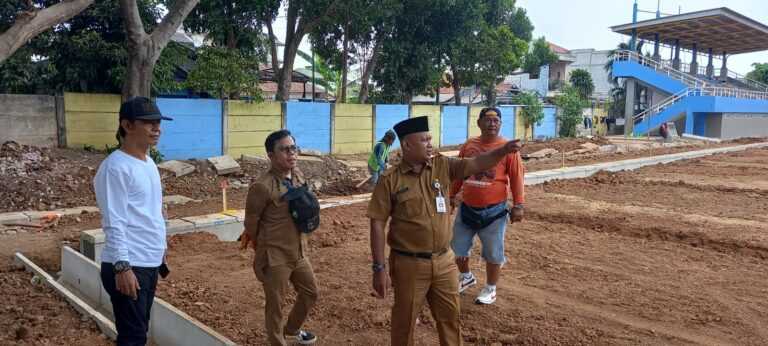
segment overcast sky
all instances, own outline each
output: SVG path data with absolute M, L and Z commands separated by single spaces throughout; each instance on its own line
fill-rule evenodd
M 628 41 L 628 37 L 614 33 L 608 27 L 616 25 L 630 23 L 632 18 L 632 10 L 633 0 L 517 0 L 517 5 L 526 9 L 531 20 L 535 27 L 534 37 L 545 36 L 549 41 L 568 49 L 593 48 L 601 50 L 614 48 L 619 42 Z M 768 0 L 661 0 L 661 9 L 663 13 L 677 13 L 680 6 L 683 13 L 722 7 L 727 7 L 760 22 L 768 25 Z M 751 64 L 755 62 L 768 63 L 768 51 L 744 54 L 728 57 L 729 69 L 744 74 L 752 70 Z M 286 22 L 282 12 L 275 24 L 276 34 L 280 40 L 284 40 Z M 656 11 L 657 0 L 638 0 L 640 10 Z M 648 13 L 640 13 L 639 20 L 651 19 L 656 15 Z M 309 45 L 305 37 L 300 49 L 309 52 Z M 296 68 L 303 67 L 308 63 L 297 57 Z
M 611 32 L 610 26 L 631 23 L 633 0 L 517 0 L 517 5 L 526 9 L 529 17 L 534 25 L 534 37 L 545 36 L 547 40 L 568 49 L 593 48 L 600 50 L 614 48 L 620 42 L 628 42 L 628 37 Z M 722 7 L 727 7 L 752 19 L 768 25 L 768 1 L 760 0 L 661 0 L 661 12 L 676 14 L 681 5 L 683 13 Z M 744 74 L 752 70 L 751 64 L 755 62 L 768 63 L 768 51 L 730 56 L 728 62 L 729 69 Z M 658 0 L 638 0 L 639 10 L 656 11 Z M 652 19 L 656 15 L 648 13 L 640 13 L 638 20 Z

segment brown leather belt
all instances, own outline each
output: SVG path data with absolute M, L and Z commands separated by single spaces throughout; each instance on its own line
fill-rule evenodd
M 409 252 L 392 248 L 391 251 L 399 255 L 401 255 L 405 256 L 426 259 L 431 259 L 432 257 L 436 257 L 446 253 L 448 251 L 448 247 L 438 252 L 434 253 L 419 253 Z

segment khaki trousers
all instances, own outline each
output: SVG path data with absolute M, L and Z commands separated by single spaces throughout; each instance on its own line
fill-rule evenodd
M 254 270 L 258 279 L 262 282 L 265 295 L 265 326 L 268 343 L 274 346 L 282 346 L 286 345 L 284 334 L 293 335 L 297 334 L 317 299 L 318 292 L 313 271 L 310 262 L 305 258 L 292 263 L 258 268 L 254 262 Z M 283 316 L 282 309 L 287 287 L 289 282 L 292 284 L 297 294 L 296 302 L 289 314 L 287 322 L 283 328 Z
M 391 345 L 396 346 L 414 345 L 414 331 L 416 319 L 423 305 L 425 298 L 430 308 L 438 330 L 440 345 L 445 346 L 463 345 L 459 322 L 460 300 L 458 290 L 458 270 L 454 261 L 454 254 L 450 250 L 443 254 L 429 259 L 416 258 L 397 254 L 392 252 L 390 256 L 390 273 L 393 283 L 395 300 L 392 313 Z

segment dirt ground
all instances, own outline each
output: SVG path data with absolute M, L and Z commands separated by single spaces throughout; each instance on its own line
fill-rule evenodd
M 83 320 L 79 314 L 63 299 L 55 292 L 43 284 L 33 284 L 31 274 L 12 266 L 2 265 L 0 269 L 0 285 L 3 297 L 0 306 L 0 344 L 5 345 L 83 345 L 104 346 L 112 344 L 99 330 L 95 323 L 87 319 Z
M 92 179 L 105 153 L 70 149 L 46 148 L 19 145 L 12 142 L 6 142 L 0 148 L 0 192 L 5 198 L 0 199 L 0 212 L 35 210 L 45 211 L 59 208 L 95 206 Z M 268 168 L 268 161 L 250 162 L 240 161 L 242 172 L 229 175 L 225 177 L 216 175 L 208 163 L 200 160 L 191 160 L 198 170 L 194 173 L 179 178 L 163 173 L 164 195 L 182 195 L 199 200 L 221 200 L 220 181 L 226 179 L 230 182 L 229 200 L 238 203 L 252 181 Z M 354 187 L 367 176 L 366 167 L 356 167 L 352 162 L 365 162 L 368 155 L 335 155 L 320 157 L 302 157 L 298 164 L 310 184 L 321 197 L 338 196 L 367 192 L 371 189 L 367 184 L 359 188 Z M 693 143 L 685 146 L 613 153 L 592 152 L 566 156 L 564 162 L 561 154 L 546 158 L 526 161 L 526 168 L 528 172 L 571 166 L 666 154 L 712 147 L 756 142 L 761 139 L 749 139 L 716 144 Z M 533 141 L 526 143 L 522 152 L 526 155 L 545 148 L 551 148 L 564 152 L 579 149 L 581 144 L 589 142 L 599 145 L 609 143 L 603 138 L 579 139 L 558 139 L 550 141 Z M 397 157 L 392 157 L 391 163 L 398 162 Z M 447 147 L 440 150 L 457 149 L 454 147 Z
M 768 303 L 768 221 L 768 150 L 763 149 L 645 168 L 637 172 L 605 173 L 579 180 L 553 182 L 528 189 L 526 220 L 509 228 L 506 241 L 509 264 L 504 268 L 497 302 L 490 306 L 476 306 L 472 302 L 479 286 L 462 296 L 462 320 L 465 341 L 471 344 L 537 345 L 650 344 L 767 345 Z M 320 301 L 305 327 L 319 334 L 322 345 L 387 345 L 391 299 L 382 302 L 370 296 L 369 247 L 365 203 L 323 211 L 321 227 L 312 237 L 310 254 L 320 288 Z M 237 342 L 255 345 L 263 343 L 263 293 L 251 270 L 252 253 L 239 251 L 235 243 L 218 242 L 212 235 L 201 233 L 171 237 L 170 254 L 174 272 L 170 280 L 161 282 L 158 295 Z M 423 312 L 416 336 L 418 345 L 436 345 L 436 330 L 427 310 Z M 477 259 L 471 266 L 484 282 L 483 265 Z

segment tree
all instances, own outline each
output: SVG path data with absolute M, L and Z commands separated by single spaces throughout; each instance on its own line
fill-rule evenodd
M 249 54 L 256 51 L 263 54 L 265 46 L 266 37 L 262 32 L 263 25 L 265 20 L 265 15 L 270 7 L 274 7 L 280 1 L 268 0 L 200 0 L 198 5 L 190 12 L 184 22 L 185 28 L 191 32 L 206 35 L 206 39 L 210 41 L 213 46 L 240 50 L 244 53 Z M 174 0 L 165 0 L 166 4 L 170 5 Z
M 530 39 L 532 26 L 523 9 L 515 8 L 515 0 L 484 1 L 467 0 L 455 2 L 454 7 L 447 10 L 455 14 L 446 29 L 440 31 L 453 33 L 444 36 L 446 43 L 445 61 L 451 70 L 451 79 L 454 92 L 454 98 L 457 105 L 461 103 L 460 88 L 466 85 L 479 85 L 486 95 L 490 105 L 495 103 L 495 87 L 502 77 L 512 72 L 519 67 L 528 48 L 527 43 Z
M 134 96 L 144 96 L 148 98 L 151 94 L 154 68 L 163 50 L 168 44 L 174 34 L 189 13 L 200 0 L 177 0 L 173 2 L 167 13 L 150 35 L 146 31 L 139 10 L 137 0 L 120 0 L 120 8 L 123 16 L 127 39 L 128 63 L 122 91 L 123 98 L 128 98 Z
M 539 125 L 544 118 L 543 106 L 538 96 L 535 92 L 521 92 L 513 98 L 513 102 L 523 106 L 520 111 L 525 123 L 525 138 L 528 138 L 528 129 L 534 125 Z M 534 137 L 532 133 L 530 137 Z
M 20 1 L 6 0 L 0 11 L 3 19 L 13 17 L 14 21 L 10 25 L 0 24 L 0 64 L 7 60 L 11 55 L 34 37 L 54 26 L 68 20 L 92 4 L 95 0 L 63 0 L 52 5 L 45 6 L 45 1 L 26 0 L 24 4 Z M 7 13 L 19 11 L 16 13 Z
M 768 63 L 753 63 L 752 66 L 754 67 L 753 71 L 749 72 L 746 77 L 755 81 L 762 82 L 760 83 L 768 84 Z
M 342 0 L 307 0 L 303 1 L 293 0 L 287 0 L 285 45 L 283 52 L 283 66 L 278 69 L 277 50 L 277 42 L 272 25 L 282 1 L 270 1 L 264 12 L 268 33 L 273 68 L 277 77 L 278 90 L 276 97 L 278 101 L 285 101 L 289 99 L 293 68 L 300 43 L 305 35 L 313 31 L 320 21 L 333 14 L 339 7 Z
M 259 86 L 259 60 L 250 58 L 251 56 L 238 50 L 221 47 L 210 46 L 199 49 L 195 67 L 191 70 L 185 83 L 187 87 L 199 92 L 205 92 L 211 95 L 215 95 L 220 98 L 231 97 L 246 97 L 251 100 L 259 102 L 263 100 Z
M 569 85 L 562 89 L 562 93 L 555 98 L 555 103 L 559 109 L 558 118 L 561 127 L 559 133 L 561 137 L 576 137 L 576 125 L 582 121 L 582 110 L 586 105 L 586 101 L 582 99 L 577 89 Z
M 558 57 L 551 49 L 545 37 L 540 37 L 533 42 L 531 51 L 524 58 L 523 69 L 525 72 L 530 74 L 531 78 L 538 78 L 541 66 L 548 65 L 557 61 Z
M 333 96 L 338 102 L 339 98 L 339 91 L 342 81 L 342 73 L 338 67 L 328 63 L 325 59 L 318 55 L 315 55 L 314 60 L 315 68 L 320 77 L 315 79 L 315 83 L 325 88 L 327 94 L 333 95 Z M 304 59 L 311 62 L 313 58 L 311 55 L 299 50 L 297 54 Z M 306 67 L 311 69 L 311 66 Z
M 576 69 L 571 72 L 569 80 L 571 84 L 578 92 L 581 98 L 587 101 L 591 96 L 594 90 L 594 85 L 592 80 L 591 75 L 587 70 L 581 69 Z

